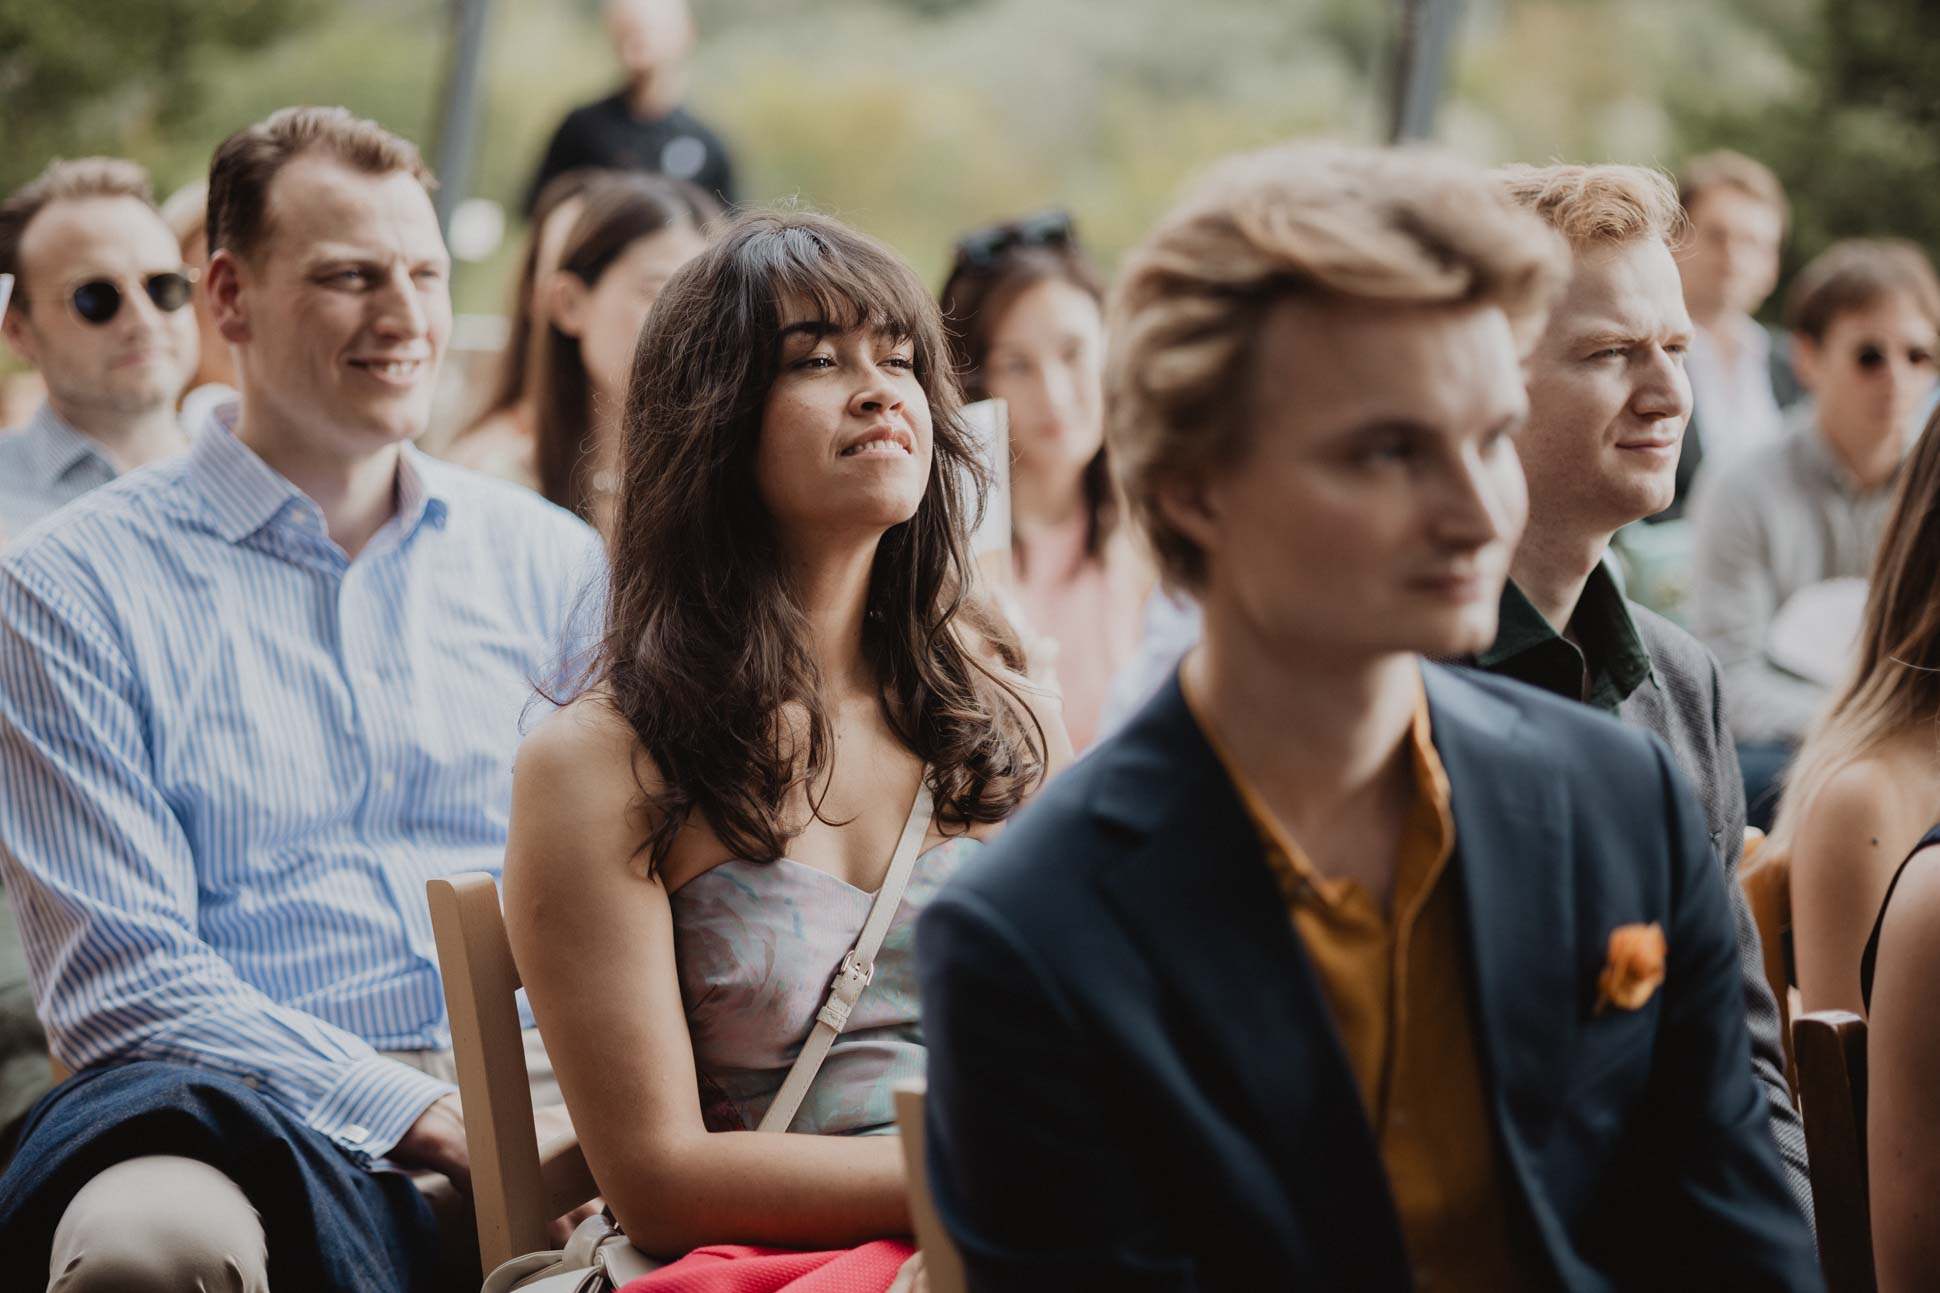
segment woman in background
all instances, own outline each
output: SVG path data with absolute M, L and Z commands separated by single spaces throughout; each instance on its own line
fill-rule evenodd
M 1069 217 L 1054 214 L 983 229 L 958 241 L 953 268 L 940 296 L 957 370 L 969 399 L 1000 398 L 1009 406 L 1013 590 L 1030 648 L 1032 676 L 1056 682 L 1063 696 L 1063 711 L 1075 746 L 1082 749 L 1094 740 L 1112 679 L 1134 654 L 1154 576 L 1121 520 L 1103 436 L 1102 404 L 1104 345 L 1101 283 L 1076 242 Z
M 494 389 L 484 407 L 444 451 L 449 460 L 535 489 L 539 488 L 532 462 L 536 417 L 530 379 L 545 337 L 544 286 L 558 265 L 563 244 L 582 208 L 583 193 L 589 186 L 617 173 L 584 167 L 557 176 L 543 188 L 532 211 L 526 246 L 514 287 L 507 338 L 500 355 Z
M 532 463 L 541 494 L 605 529 L 618 476 L 622 413 L 637 344 L 650 309 L 670 277 L 707 246 L 707 231 L 719 208 L 691 185 L 651 175 L 625 173 L 587 188 L 582 209 L 562 247 L 559 267 L 546 283 L 547 307 L 532 385 L 535 418 Z
M 1863 1010 L 1859 962 L 1898 863 L 1940 815 L 1940 601 L 1935 582 L 1940 562 L 1940 418 L 1934 417 L 1902 468 L 1900 485 L 1871 572 L 1854 673 L 1805 739 L 1786 788 L 1769 846 L 1783 851 L 1790 860 L 1795 955 L 1799 987 L 1806 1010 Z
M 571 1114 L 602 1193 L 635 1247 L 661 1255 L 724 1242 L 826 1250 L 910 1232 L 891 1085 L 925 1071 L 911 947 L 917 916 L 933 894 L 1069 753 L 1056 715 L 1020 678 L 1021 655 L 1007 625 L 971 600 L 968 537 L 986 475 L 965 427 L 936 308 L 906 265 L 879 245 L 822 216 L 762 213 L 743 216 L 667 286 L 642 335 L 629 384 L 604 636 L 584 689 L 534 729 L 519 751 L 504 881 L 508 931 Z M 790 1124 L 796 1135 L 754 1133 L 783 1085 L 906 837 L 915 864 L 867 983 Z

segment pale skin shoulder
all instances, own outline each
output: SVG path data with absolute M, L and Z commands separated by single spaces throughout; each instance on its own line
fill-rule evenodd
M 1929 822 L 1918 823 L 1909 811 L 1902 783 L 1906 770 L 1898 761 L 1881 753 L 1858 758 L 1832 774 L 1813 798 L 1799 824 L 1790 857 L 1795 956 L 1802 999 L 1807 1010 L 1843 1009 L 1863 1013 L 1859 984 L 1859 962 L 1894 870 Z
M 1940 847 L 1924 849 L 1908 867 L 1885 912 L 1868 1029 L 1869 1108 L 1866 1127 L 1872 1227 L 1879 1289 L 1884 1293 L 1931 1288 L 1933 1272 L 1940 1267 L 1940 1121 L 1931 1116 L 1934 1092 L 1940 1089 L 1940 1021 L 1929 1005 L 1934 983 L 1940 980 Z
M 671 905 L 664 884 L 645 873 L 638 847 L 649 829 L 642 790 L 654 787 L 656 774 L 626 722 L 599 697 L 588 695 L 552 713 L 527 736 L 518 755 L 505 872 L 505 908 L 513 949 L 591 1168 L 617 1218 L 637 1247 L 667 1255 L 707 1242 L 739 1242 L 803 1248 L 849 1245 L 909 1230 L 902 1164 L 896 1138 L 708 1133 L 702 1120 L 695 1062 L 676 971 Z

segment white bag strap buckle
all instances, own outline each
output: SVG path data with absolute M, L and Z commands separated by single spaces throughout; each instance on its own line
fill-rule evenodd
M 843 1031 L 854 1006 L 864 990 L 873 981 L 874 961 L 859 958 L 858 949 L 852 948 L 846 955 L 831 983 L 829 995 L 817 1015 L 818 1022 L 826 1024 L 838 1034 Z
M 926 836 L 934 813 L 927 766 L 884 881 L 871 907 L 855 945 L 846 953 L 831 982 L 830 990 L 795 1061 L 756 1130 L 764 1132 L 787 1132 L 836 1037 L 845 1029 L 854 1006 L 873 978 L 874 962 L 907 886 L 922 841 Z

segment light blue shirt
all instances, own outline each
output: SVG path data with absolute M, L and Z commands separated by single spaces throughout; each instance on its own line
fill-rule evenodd
M 147 1057 L 180 1061 L 240 1076 L 356 1155 L 383 1155 L 448 1086 L 377 1052 L 449 1046 L 449 1031 L 425 894 L 426 879 L 468 870 L 501 871 L 515 749 L 535 682 L 555 678 L 602 561 L 594 531 L 536 495 L 404 449 L 394 515 L 352 562 L 328 536 L 321 509 L 229 433 L 230 407 L 204 428 L 189 452 L 103 486 L 17 539 L 0 560 L 0 849 L 53 1051 L 72 1067 Z
M 46 515 L 78 497 L 115 479 L 119 472 L 95 442 L 70 426 L 45 402 L 24 426 L 0 435 L 0 537 L 18 534 Z

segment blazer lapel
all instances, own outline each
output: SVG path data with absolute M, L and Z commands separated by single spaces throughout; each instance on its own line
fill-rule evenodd
M 1309 1228 L 1329 1217 L 1369 1247 L 1365 1260 L 1378 1268 L 1385 1253 L 1402 1262 L 1402 1240 L 1379 1154 L 1325 999 L 1264 857 L 1261 840 L 1229 779 L 1184 703 L 1175 677 L 1106 755 L 1120 761 L 1093 800 L 1094 811 L 1136 834 L 1122 857 L 1100 873 L 1103 896 L 1177 998 L 1191 1042 L 1187 1062 L 1197 1071 L 1216 1065 L 1219 1081 L 1241 1091 L 1258 1133 Z
M 1462 888 L 1481 1054 L 1510 1158 L 1527 1188 L 1534 1182 L 1530 1153 L 1541 1148 L 1557 1111 L 1555 1057 L 1567 1054 L 1577 1022 L 1574 879 L 1567 850 L 1567 807 L 1555 778 L 1516 741 L 1520 713 L 1454 670 L 1424 666 L 1434 742 L 1450 779 L 1456 833 L 1455 868 Z

